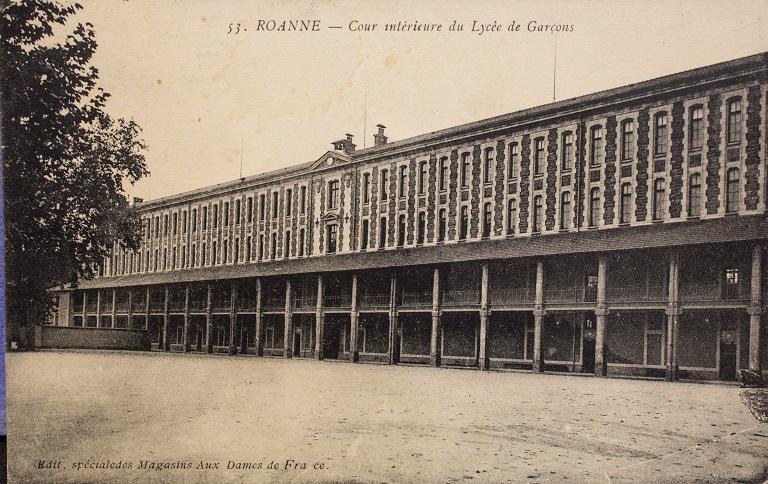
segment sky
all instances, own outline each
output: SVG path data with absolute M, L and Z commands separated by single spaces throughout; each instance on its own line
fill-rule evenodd
M 648 2 L 626 1 L 439 1 L 261 1 L 85 0 L 77 19 L 93 23 L 99 48 L 92 62 L 100 72 L 100 86 L 112 95 L 107 110 L 116 117 L 133 118 L 143 129 L 150 177 L 129 188 L 129 195 L 152 199 L 238 178 L 250 175 L 316 159 L 347 133 L 352 133 L 358 146 L 371 145 L 376 123 L 384 124 L 391 141 L 547 103 L 597 91 L 768 50 L 768 31 L 765 27 L 768 0 Z M 319 19 L 320 32 L 257 32 L 259 20 Z M 385 32 L 384 25 L 397 21 L 442 24 L 441 32 Z M 540 25 L 569 25 L 568 32 L 528 32 L 531 20 Z M 503 31 L 472 32 L 473 21 L 487 25 L 497 21 Z M 378 26 L 372 31 L 350 31 L 351 21 Z M 453 20 L 465 25 L 462 32 L 447 31 Z M 240 23 L 240 34 L 228 34 L 230 24 Z M 506 27 L 514 21 L 521 30 L 510 33 Z M 555 46 L 557 54 L 556 79 L 553 83 Z

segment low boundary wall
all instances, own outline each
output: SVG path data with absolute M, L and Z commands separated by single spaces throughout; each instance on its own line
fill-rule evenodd
M 118 328 L 104 328 L 61 326 L 36 326 L 35 331 L 35 348 L 41 348 L 64 349 L 68 348 L 77 349 L 101 349 L 124 350 L 150 350 L 150 341 L 145 330 Z

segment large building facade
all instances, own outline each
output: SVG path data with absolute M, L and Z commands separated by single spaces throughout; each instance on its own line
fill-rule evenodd
M 372 147 L 358 150 L 349 134 L 313 162 L 139 204 L 145 230 L 140 250 L 131 253 L 117 243 L 95 279 L 58 293 L 58 307 L 51 321 L 54 325 L 145 331 L 156 350 L 400 363 L 677 378 L 734 379 L 741 368 L 759 370 L 768 359 L 765 331 L 767 205 L 766 132 L 768 85 L 768 54 L 760 54 L 393 142 L 389 142 L 380 124 Z

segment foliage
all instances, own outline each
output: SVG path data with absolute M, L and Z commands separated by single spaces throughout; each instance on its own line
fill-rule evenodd
M 148 174 L 143 153 L 146 149 L 139 126 L 133 120 L 113 119 L 104 111 L 108 95 L 98 85 L 98 70 L 90 64 L 97 46 L 92 24 L 77 23 L 61 42 L 57 40 L 68 26 L 68 20 L 82 8 L 79 4 L 67 4 L 46 0 L 0 0 L 0 102 L 3 148 L 7 323 L 22 326 L 41 323 L 50 303 L 48 289 L 92 277 L 97 266 L 109 252 L 113 240 L 120 240 L 129 248 L 137 248 L 140 235 L 138 216 L 128 202 L 124 187 Z

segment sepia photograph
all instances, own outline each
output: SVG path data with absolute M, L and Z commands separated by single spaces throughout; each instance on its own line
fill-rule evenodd
M 768 482 L 768 348 L 768 1 L 605 1 L 313 0 L 0 0 L 0 127 L 5 375 L 5 425 L 8 483 L 516 483 L 583 482 L 607 483 Z

